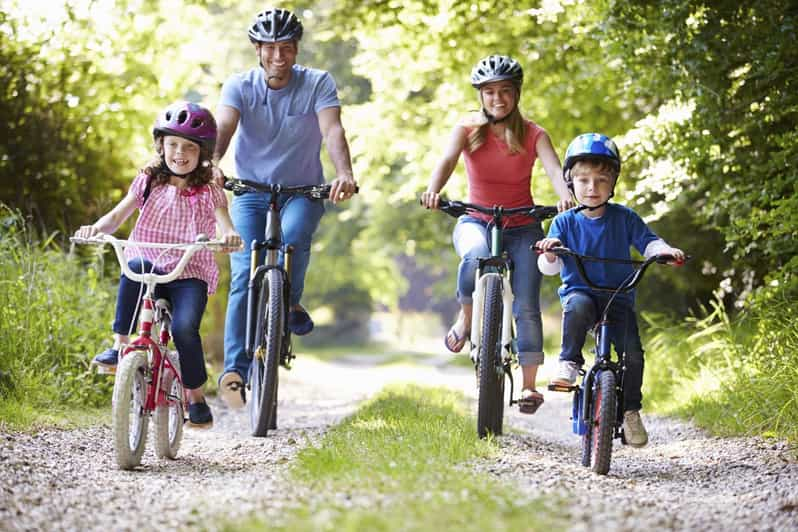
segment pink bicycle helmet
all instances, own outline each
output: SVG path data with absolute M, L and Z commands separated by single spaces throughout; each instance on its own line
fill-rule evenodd
M 173 103 L 158 114 L 153 129 L 153 139 L 166 135 L 176 135 L 196 142 L 212 151 L 215 146 L 217 131 L 217 126 L 214 118 L 210 111 L 203 106 L 190 102 L 183 101 Z

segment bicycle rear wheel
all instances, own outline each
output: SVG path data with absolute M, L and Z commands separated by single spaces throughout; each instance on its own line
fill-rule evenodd
M 479 438 L 484 438 L 490 433 L 497 435 L 502 434 L 503 416 L 503 399 L 504 375 L 503 370 L 500 366 L 501 348 L 500 344 L 501 340 L 500 335 L 502 320 L 502 279 L 497 275 L 489 275 L 486 280 L 486 291 L 484 300 L 478 369 L 478 378 L 479 382 L 477 426 Z
M 281 270 L 269 269 L 262 284 L 257 317 L 255 343 L 256 348 L 250 369 L 251 400 L 249 401 L 250 409 L 250 418 L 253 436 L 262 437 L 275 425 L 277 400 L 279 359 L 283 341 L 284 307 L 284 281 Z
M 617 406 L 616 383 L 615 374 L 611 371 L 605 370 L 598 373 L 595 380 L 595 385 L 592 397 L 592 408 L 591 423 L 588 429 L 590 435 L 588 440 L 583 440 L 583 446 L 586 442 L 590 445 L 588 465 L 596 474 L 605 475 L 609 472 L 611 459 L 613 435 Z M 583 448 L 583 457 L 585 452 Z
M 183 387 L 180 381 L 171 370 L 164 368 L 164 374 L 162 381 L 164 402 L 156 407 L 154 419 L 155 427 L 155 441 L 156 455 L 161 458 L 175 459 L 181 443 L 184 422 Z
M 145 409 L 147 390 L 146 372 L 148 359 L 146 353 L 141 351 L 133 351 L 122 358 L 117 369 L 114 386 L 112 404 L 112 419 L 115 453 L 118 466 L 122 469 L 132 469 L 140 464 L 146 442 L 149 417 Z

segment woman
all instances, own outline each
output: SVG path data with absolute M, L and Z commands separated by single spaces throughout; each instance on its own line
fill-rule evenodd
M 558 207 L 561 211 L 573 206 L 569 191 L 563 179 L 560 161 L 545 130 L 533 122 L 524 118 L 518 108 L 524 72 L 518 62 L 508 56 L 492 55 L 480 60 L 471 72 L 471 84 L 478 90 L 482 111 L 468 117 L 455 127 L 443 156 L 433 172 L 427 189 L 422 195 L 422 204 L 428 208 L 438 208 L 441 191 L 454 171 L 461 153 L 464 157 L 469 187 L 469 202 L 489 207 L 499 205 L 510 208 L 534 204 L 531 192 L 531 173 L 535 162 L 539 157 L 559 198 Z M 519 361 L 522 367 L 523 383 L 519 404 L 521 412 L 533 414 L 543 402 L 543 395 L 535 389 L 536 372 L 544 357 L 539 298 L 541 276 L 529 246 L 542 238 L 543 232 L 539 222 L 524 215 L 506 217 L 504 242 L 514 266 L 511 282 L 515 298 L 513 309 L 518 335 Z M 461 258 L 458 274 L 457 298 L 461 305 L 461 313 L 445 337 L 445 345 L 452 352 L 460 352 L 470 335 L 472 304 L 477 258 L 489 255 L 488 216 L 475 213 L 459 218 L 453 234 L 455 250 Z

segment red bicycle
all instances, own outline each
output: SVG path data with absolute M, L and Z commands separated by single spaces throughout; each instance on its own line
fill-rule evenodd
M 114 249 L 123 274 L 130 280 L 142 283 L 145 288 L 140 302 L 139 333 L 121 351 L 114 384 L 112 403 L 112 419 L 116 460 L 120 469 L 131 469 L 140 465 L 146 442 L 149 419 L 154 413 L 155 450 L 159 458 L 175 459 L 181 442 L 188 397 L 183 387 L 178 352 L 170 349 L 171 306 L 166 299 L 154 300 L 155 286 L 173 281 L 180 275 L 193 255 L 201 249 L 222 250 L 228 247 L 223 242 L 204 239 L 193 243 L 147 243 L 116 239 L 109 235 L 100 234 L 88 239 L 74 237 L 70 239 L 73 243 L 99 245 L 110 244 Z M 136 273 L 132 271 L 124 254 L 125 248 L 149 248 L 164 249 L 163 254 L 176 250 L 184 252 L 172 272 L 164 274 L 155 273 L 155 264 L 150 272 Z

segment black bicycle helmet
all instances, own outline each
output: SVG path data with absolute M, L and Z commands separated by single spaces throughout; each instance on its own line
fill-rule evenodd
M 300 41 L 303 33 L 303 27 L 300 21 L 291 11 L 283 9 L 276 8 L 264 11 L 256 15 L 254 22 L 248 32 L 248 35 L 251 42 L 259 42 L 272 43 L 291 40 Z
M 480 60 L 472 70 L 470 79 L 472 86 L 478 89 L 486 84 L 497 81 L 510 80 L 519 90 L 523 82 L 523 69 L 517 61 L 508 56 L 500 55 L 491 55 Z

